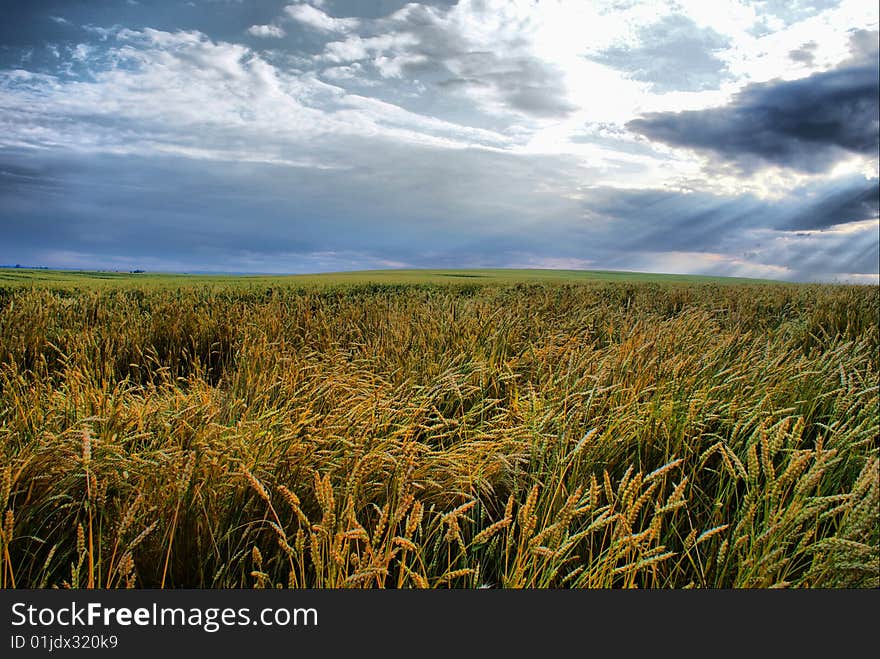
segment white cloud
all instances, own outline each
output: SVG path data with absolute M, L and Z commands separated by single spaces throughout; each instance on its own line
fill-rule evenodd
M 281 27 L 273 25 L 252 25 L 247 30 L 248 34 L 256 37 L 267 38 L 283 38 L 287 33 Z
M 121 153 L 172 152 L 189 157 L 274 162 L 307 162 L 313 165 L 338 166 L 338 148 L 322 149 L 322 136 L 381 139 L 444 148 L 500 148 L 509 143 L 503 135 L 414 113 L 387 102 L 351 94 L 308 73 L 283 71 L 243 45 L 212 41 L 199 32 L 136 31 L 124 29 L 116 32 L 117 45 L 92 63 L 91 80 L 71 80 L 21 71 L 0 71 L 0 106 L 10 110 L 0 145 L 56 146 Z M 72 56 L 87 62 L 90 50 L 76 49 Z M 290 151 L 299 154 L 291 160 Z
M 344 40 L 330 42 L 325 45 L 325 49 L 321 59 L 336 63 L 344 63 L 353 62 L 378 56 L 385 52 L 404 51 L 417 43 L 416 37 L 406 34 L 387 34 L 378 36 L 363 38 L 357 35 L 350 36 Z
M 731 70 L 737 77 L 739 86 L 752 82 L 762 82 L 775 79 L 788 80 L 803 77 L 806 73 L 828 70 L 850 55 L 850 31 L 855 28 L 877 29 L 879 9 L 875 3 L 845 0 L 837 6 L 759 36 L 744 31 L 738 32 L 731 48 L 724 56 Z M 814 62 L 808 66 L 791 58 L 790 53 L 810 42 L 815 43 Z
M 330 16 L 321 10 L 309 4 L 294 4 L 286 6 L 285 11 L 288 16 L 294 20 L 305 25 L 320 31 L 342 33 L 348 32 L 358 27 L 361 22 L 355 18 L 335 18 Z

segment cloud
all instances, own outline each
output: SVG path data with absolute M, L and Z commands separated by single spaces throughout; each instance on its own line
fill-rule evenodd
M 801 63 L 807 66 L 812 66 L 815 61 L 815 52 L 819 46 L 815 41 L 811 41 L 804 44 L 798 48 L 790 51 L 789 54 L 790 59 L 795 62 Z
M 846 64 L 855 65 L 876 65 L 878 58 L 878 40 L 880 40 L 880 31 L 876 30 L 859 29 L 851 31 L 850 36 L 850 44 L 851 58 L 846 60 Z
M 575 106 L 567 97 L 567 89 L 563 71 L 537 54 L 530 36 L 535 29 L 540 15 L 522 12 L 522 5 L 487 1 L 476 2 L 465 1 L 450 7 L 441 7 L 412 3 L 387 16 L 376 19 L 333 19 L 305 4 L 286 8 L 329 31 L 346 33 L 344 38 L 328 42 L 320 58 L 334 64 L 358 63 L 371 65 L 383 79 L 416 76 L 430 80 L 435 89 L 471 102 L 481 111 L 491 114 L 513 113 L 535 118 L 561 118 L 575 110 Z M 459 80 L 469 82 L 464 85 L 455 84 Z M 334 21 L 350 21 L 340 25 Z
M 355 29 L 359 26 L 360 22 L 357 18 L 338 18 L 332 17 L 320 9 L 309 4 L 292 4 L 285 8 L 286 14 L 295 21 L 320 31 L 327 32 L 345 33 Z
M 590 244 L 619 268 L 637 267 L 641 263 L 667 268 L 679 259 L 679 271 L 706 272 L 801 280 L 828 280 L 851 275 L 876 275 L 880 269 L 878 258 L 878 181 L 857 176 L 809 184 L 794 190 L 790 196 L 779 200 L 766 200 L 747 194 L 716 194 L 667 190 L 639 190 L 602 187 L 588 190 L 583 201 L 584 216 L 589 223 L 569 234 L 571 244 Z
M 876 220 L 880 215 L 880 182 L 876 178 L 865 180 L 855 180 L 825 194 L 813 195 L 809 204 L 795 212 L 783 223 L 783 228 L 791 230 L 809 230 L 826 229 L 839 225 L 868 220 Z
M 565 264 L 586 267 L 764 277 L 803 280 L 853 278 L 877 273 L 877 221 L 858 220 L 844 192 L 858 187 L 859 180 L 849 179 L 794 190 L 791 198 L 772 203 L 749 195 L 718 195 L 668 190 L 586 189 L 581 201 L 565 198 L 542 183 L 554 180 L 563 190 L 576 188 L 579 179 L 569 160 L 548 157 L 524 159 L 507 153 L 478 150 L 454 151 L 371 140 L 334 141 L 334 148 L 345 149 L 348 170 L 320 170 L 257 162 L 199 161 L 179 157 L 20 151 L 0 157 L 0 231 L 6 239 L 0 247 L 0 260 L 60 266 L 93 267 L 115 263 L 124 268 L 288 272 L 383 267 L 390 263 L 419 267 L 560 267 Z M 827 230 L 804 229 L 806 216 L 827 214 Z
M 770 164 L 812 173 L 827 171 L 837 162 L 853 155 L 875 158 L 879 144 L 877 50 L 875 45 L 870 63 L 848 64 L 801 79 L 748 85 L 736 95 L 729 105 L 698 111 L 650 113 L 627 124 L 628 128 L 653 140 L 710 153 L 734 164 L 744 171 L 753 171 Z
M 753 6 L 757 16 L 769 16 L 781 21 L 783 25 L 789 25 L 841 5 L 841 0 L 751 0 L 747 3 Z
M 273 25 L 252 25 L 247 30 L 248 34 L 256 37 L 267 38 L 281 38 L 287 35 L 286 33 L 281 27 Z
M 748 230 L 796 231 L 832 229 L 851 224 L 877 220 L 880 215 L 878 208 L 878 179 L 857 175 L 805 184 L 791 191 L 790 195 L 780 199 L 763 199 L 748 193 L 733 194 L 655 189 L 623 189 L 603 187 L 588 190 L 584 202 L 587 215 L 600 222 L 633 222 L 632 226 L 617 225 L 614 233 L 624 236 L 623 241 L 632 241 L 644 250 L 646 244 L 661 249 L 691 250 L 714 249 L 727 234 L 736 235 Z M 652 217 L 649 223 L 639 215 Z
M 17 70 L 0 72 L 0 107 L 4 110 L 6 129 L 0 137 L 0 146 L 58 147 L 118 153 L 173 153 L 194 158 L 278 162 L 300 166 L 335 167 L 346 159 L 331 143 L 338 139 L 367 137 L 447 148 L 478 146 L 497 148 L 509 143 L 505 136 L 411 112 L 389 103 L 350 93 L 304 72 L 281 70 L 244 45 L 212 41 L 200 33 L 121 29 L 115 35 L 115 45 L 98 53 L 83 51 L 83 57 L 91 55 L 89 76 L 82 80 Z
M 726 63 L 716 54 L 731 46 L 731 41 L 713 29 L 707 27 L 701 28 L 691 19 L 684 15 L 675 14 L 665 16 L 655 23 L 638 28 L 636 45 L 621 45 L 610 47 L 590 57 L 594 60 L 624 72 L 636 80 L 649 83 L 654 92 L 675 91 L 697 91 L 717 88 L 722 82 L 730 77 Z
M 385 52 L 400 57 L 416 42 L 415 38 L 407 34 L 394 33 L 368 37 L 362 37 L 358 35 L 353 35 L 342 41 L 333 41 L 326 44 L 321 59 L 334 63 L 357 62 L 382 57 L 386 57 Z
M 141 258 L 163 258 L 170 265 L 188 263 L 242 270 L 295 269 L 297 257 L 305 269 L 316 254 L 360 255 L 345 267 L 375 267 L 379 260 L 424 264 L 443 258 L 489 259 L 496 245 L 524 245 L 537 223 L 549 214 L 563 218 L 575 208 L 535 189 L 533 175 L 566 177 L 565 163 L 542 160 L 528 162 L 505 154 L 473 150 L 456 152 L 363 140 L 347 144 L 336 141 L 336 148 L 347 147 L 349 170 L 292 169 L 284 165 L 189 159 L 155 155 L 148 159 L 131 155 L 20 151 L 0 159 L 0 172 L 8 169 L 7 159 L 16 164 L 15 176 L 28 181 L 0 189 L 4 211 L 0 216 L 0 231 L 7 238 L 0 247 L 0 262 L 6 260 L 44 263 L 62 252 L 127 259 L 135 265 Z M 488 193 L 506 185 L 512 187 L 502 199 Z

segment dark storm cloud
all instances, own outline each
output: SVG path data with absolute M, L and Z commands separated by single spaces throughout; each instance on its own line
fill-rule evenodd
M 701 28 L 688 17 L 680 15 L 670 15 L 653 24 L 641 28 L 638 33 L 640 43 L 635 47 L 618 46 L 607 49 L 590 58 L 626 73 L 635 80 L 650 83 L 653 92 L 663 92 L 676 90 L 693 91 L 717 88 L 723 80 L 729 77 L 726 64 L 715 53 L 731 46 L 729 40 L 711 28 Z
M 878 61 L 876 44 L 869 63 L 844 66 L 797 80 L 749 85 L 737 94 L 730 105 L 700 111 L 650 113 L 627 124 L 629 128 L 648 137 L 674 146 L 687 147 L 711 153 L 737 165 L 744 170 L 753 170 L 765 164 L 773 164 L 808 172 L 826 171 L 842 158 L 852 154 L 877 156 L 880 127 L 878 116 Z

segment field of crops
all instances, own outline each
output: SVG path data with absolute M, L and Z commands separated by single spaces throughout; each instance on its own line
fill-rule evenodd
M 323 287 L 269 279 L 199 282 L 183 287 L 123 277 L 125 285 L 9 281 L 0 288 L 0 587 L 655 587 L 880 587 L 880 516 L 878 512 L 878 287 L 798 285 L 557 278 L 497 281 L 338 281 Z
M 19 285 L 56 288 L 70 288 L 133 287 L 175 289 L 197 287 L 252 288 L 256 286 L 275 286 L 305 288 L 323 288 L 356 285 L 436 285 L 459 284 L 508 286 L 524 283 L 560 283 L 565 284 L 603 282 L 754 284 L 773 283 L 769 280 L 672 274 L 656 274 L 616 271 L 583 271 L 536 269 L 530 270 L 514 269 L 390 270 L 358 271 L 299 275 L 183 274 L 152 272 L 135 273 L 114 271 L 54 270 L 0 267 L 0 287 Z

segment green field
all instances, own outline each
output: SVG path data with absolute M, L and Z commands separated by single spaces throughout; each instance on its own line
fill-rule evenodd
M 222 286 L 226 287 L 269 286 L 317 287 L 371 284 L 416 285 L 435 284 L 502 285 L 521 283 L 635 282 L 678 283 L 725 283 L 729 284 L 770 283 L 769 280 L 691 275 L 642 273 L 637 272 L 523 269 L 464 269 L 376 270 L 297 275 L 182 274 L 174 273 L 136 273 L 105 271 L 70 270 L 50 270 L 19 268 L 2 268 L 0 272 L 0 285 L 28 285 L 58 287 L 97 286 L 103 285 L 176 287 L 187 286 Z
M 0 587 L 589 588 L 880 587 L 880 463 L 878 459 L 880 347 L 878 287 L 779 284 L 609 273 L 538 271 L 398 271 L 289 277 L 222 277 L 5 270 L 0 303 Z

